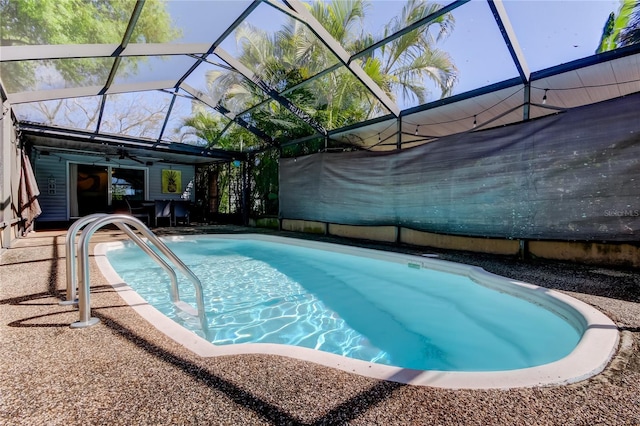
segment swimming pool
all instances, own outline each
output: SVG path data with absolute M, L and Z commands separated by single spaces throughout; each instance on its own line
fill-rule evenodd
M 607 335 L 610 346 L 600 351 L 600 365 L 571 377 L 577 380 L 602 368 L 614 350 L 617 336 L 614 325 L 598 311 L 564 295 L 521 283 L 515 283 L 469 266 L 420 257 L 293 239 L 251 235 L 185 237 L 169 239 L 167 243 L 201 279 L 212 278 L 210 285 L 204 285 L 210 340 L 216 345 L 207 350 L 218 353 L 267 352 L 299 357 L 353 371 L 374 370 L 399 381 L 408 381 L 401 376 L 409 374 L 409 382 L 424 381 L 427 374 L 437 372 L 448 377 L 511 377 L 548 370 L 575 354 L 580 347 L 591 341 L 594 333 Z M 180 316 L 169 299 L 168 278 L 149 258 L 132 256 L 140 249 L 120 243 L 103 248 L 120 277 L 155 308 L 187 327 L 198 324 L 196 319 Z M 565 371 L 557 377 L 535 378 L 533 383 L 570 381 Z M 181 298 L 189 302 L 191 286 L 181 285 Z M 431 379 L 428 384 L 439 385 Z

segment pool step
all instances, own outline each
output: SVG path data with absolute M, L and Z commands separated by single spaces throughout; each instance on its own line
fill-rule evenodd
M 196 308 L 195 308 L 191 305 L 190 304 L 180 300 L 181 301 L 174 302 L 174 305 L 181 311 L 188 314 L 193 316 L 198 317 L 198 312 Z

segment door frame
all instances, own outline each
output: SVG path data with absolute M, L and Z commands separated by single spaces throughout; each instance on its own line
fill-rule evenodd
M 148 199 L 149 193 L 149 167 L 141 166 L 134 166 L 115 164 L 105 161 L 97 162 L 93 162 L 77 160 L 68 160 L 66 163 L 66 180 L 67 184 L 66 199 L 66 214 L 67 220 L 77 219 L 77 216 L 71 216 L 70 212 L 71 204 L 70 206 L 71 199 L 70 190 L 75 190 L 78 188 L 71 188 L 70 181 L 70 164 L 87 165 L 101 167 L 106 167 L 108 176 L 112 176 L 112 169 L 123 169 L 142 170 L 144 173 L 144 196 L 145 200 Z M 113 206 L 112 191 L 112 184 L 109 182 L 107 186 L 107 206 Z

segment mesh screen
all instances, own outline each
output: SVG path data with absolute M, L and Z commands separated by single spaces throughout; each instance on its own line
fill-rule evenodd
M 640 93 L 626 97 L 575 109 L 544 118 L 511 126 L 445 137 L 419 147 L 393 152 L 357 152 L 336 154 L 324 153 L 293 159 L 280 159 L 280 214 L 282 218 L 311 220 L 352 225 L 393 225 L 437 233 L 505 238 L 618 241 L 637 241 L 640 228 Z

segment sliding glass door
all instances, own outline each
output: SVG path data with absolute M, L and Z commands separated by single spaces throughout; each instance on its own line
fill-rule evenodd
M 79 217 L 94 213 L 126 211 L 127 205 L 125 198 L 134 201 L 143 201 L 146 197 L 146 183 L 147 169 L 115 167 L 108 165 L 93 165 L 69 163 L 69 211 L 70 217 Z
M 109 208 L 109 200 L 108 196 L 110 183 L 108 178 L 109 174 L 108 167 L 81 164 L 77 164 L 76 188 L 77 192 L 77 207 L 74 209 L 72 205 L 71 211 L 77 210 L 77 216 L 84 216 L 92 213 L 103 212 L 108 212 Z

